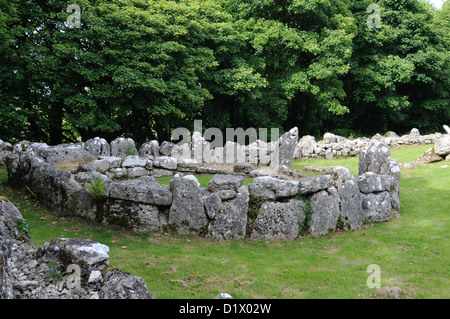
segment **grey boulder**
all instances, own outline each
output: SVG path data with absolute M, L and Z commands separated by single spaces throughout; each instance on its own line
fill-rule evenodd
M 252 239 L 287 240 L 294 240 L 299 235 L 299 225 L 303 222 L 305 215 L 303 208 L 305 205 L 302 200 L 292 199 L 287 202 L 264 202 L 261 206 L 256 219 L 254 222 L 253 229 L 251 236 Z
M 207 226 L 208 220 L 204 207 L 200 185 L 193 175 L 183 176 L 176 174 L 170 184 L 170 188 L 173 194 L 173 199 L 169 214 L 169 227 L 180 234 L 197 234 L 203 230 L 203 228 Z
M 110 198 L 115 199 L 134 201 L 140 203 L 155 205 L 168 206 L 172 204 L 172 194 L 167 185 L 162 185 L 157 182 L 154 177 L 145 176 L 135 180 L 128 180 L 120 182 L 113 182 L 108 185 L 105 191 Z

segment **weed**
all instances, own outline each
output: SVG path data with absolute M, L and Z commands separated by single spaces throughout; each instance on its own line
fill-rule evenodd
M 126 155 L 129 156 L 134 156 L 138 155 L 136 148 L 134 146 L 130 145 L 128 149 L 125 152 Z
M 106 184 L 103 180 L 99 179 L 99 180 L 92 181 L 90 186 L 87 182 L 86 187 L 88 190 L 93 199 L 98 202 L 102 202 L 104 201 L 106 197 L 105 192 Z
M 20 239 L 21 239 L 28 243 L 33 247 L 34 247 L 34 245 L 31 236 L 30 229 L 29 225 L 25 219 L 20 219 L 16 221 L 15 226 L 17 230 L 18 230 L 20 235 Z
M 260 198 L 252 198 L 249 200 L 249 204 L 248 217 L 250 220 L 255 220 L 258 215 L 259 211 L 261 207 L 264 202 L 264 199 Z
M 299 223 L 299 235 L 301 236 L 305 236 L 308 232 L 310 222 L 312 214 L 310 201 L 309 200 L 306 196 L 299 194 L 295 196 L 295 199 L 300 200 L 304 203 L 303 209 L 305 216 L 302 222 Z
M 47 265 L 50 269 L 47 275 L 46 276 L 46 280 L 52 282 L 52 284 L 55 284 L 63 278 L 66 274 L 66 273 L 59 270 L 61 268 L 61 264 L 56 260 L 54 260 L 48 264 Z

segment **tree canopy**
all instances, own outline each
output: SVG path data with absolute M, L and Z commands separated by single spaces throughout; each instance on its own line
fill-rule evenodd
M 392 130 L 404 133 L 415 126 L 425 133 L 440 130 L 442 124 L 450 124 L 450 53 L 450 2 L 446 2 L 441 10 L 437 10 L 423 0 L 378 0 L 380 26 L 369 27 L 371 0 L 171 0 L 78 0 L 81 22 L 78 28 L 68 23 L 72 15 L 65 0 L 0 0 L 0 138 L 11 142 L 26 139 L 54 144 L 84 140 L 97 136 L 112 139 L 119 136 L 133 137 L 139 144 L 151 139 L 168 140 L 173 129 L 179 127 L 193 128 L 194 119 L 202 119 L 204 127 L 256 127 L 278 127 L 285 131 L 297 125 L 301 134 L 320 134 L 330 131 L 343 135 L 370 134 Z

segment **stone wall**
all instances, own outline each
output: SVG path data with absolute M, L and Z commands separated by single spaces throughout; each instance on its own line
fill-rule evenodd
M 130 274 L 117 269 L 108 269 L 110 259 L 108 254 L 109 248 L 105 245 L 85 239 L 57 238 L 36 249 L 30 240 L 17 225 L 23 218 L 21 214 L 13 204 L 3 198 L 0 202 L 0 299 L 151 299 L 152 295 L 148 290 L 142 278 Z
M 359 228 L 366 222 L 385 222 L 391 218 L 393 211 L 400 210 L 399 184 L 400 172 L 397 161 L 390 159 L 389 147 L 375 139 L 361 158 L 358 178 L 353 177 L 349 170 L 343 167 L 330 167 L 324 175 L 298 178 L 292 175 L 257 176 L 249 186 L 244 185 L 244 173 L 216 174 L 204 189 L 193 174 L 198 174 L 201 166 L 181 165 L 172 157 L 155 153 L 150 157 L 127 155 L 134 146 L 133 141 L 122 139 L 111 143 L 108 151 L 107 143 L 99 139 L 76 146 L 81 150 L 85 149 L 94 160 L 82 163 L 71 172 L 57 168 L 53 163 L 55 148 L 24 144 L 7 155 L 4 161 L 8 170 L 9 184 L 25 187 L 46 205 L 63 213 L 79 216 L 107 225 L 117 225 L 136 232 L 147 231 L 170 231 L 180 234 L 191 234 L 226 240 L 243 238 L 264 239 L 294 239 L 301 234 L 309 233 L 315 237 L 338 229 L 351 230 Z M 86 184 L 101 179 L 106 183 L 105 198 L 100 201 L 94 199 L 89 192 Z M 173 176 L 170 186 L 159 184 L 155 178 L 161 171 L 168 172 Z M 58 146 L 57 153 L 79 161 L 79 155 Z M 128 178 L 134 173 L 133 179 L 116 179 L 126 172 Z M 104 156 L 112 153 L 116 156 Z
M 312 136 L 305 136 L 300 139 L 295 149 L 294 158 L 321 158 L 330 159 L 340 157 L 355 156 L 360 154 L 366 149 L 373 140 L 377 140 L 391 147 L 406 145 L 423 144 L 432 144 L 439 140 L 444 134 L 438 133 L 427 135 L 420 135 L 420 132 L 414 128 L 410 133 L 400 137 L 394 132 L 389 132 L 384 135 L 376 134 L 370 139 L 366 137 L 362 137 L 351 140 L 341 136 L 330 133 L 325 133 L 322 140 L 318 141 Z

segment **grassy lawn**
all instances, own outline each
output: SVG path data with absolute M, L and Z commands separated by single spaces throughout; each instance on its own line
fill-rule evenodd
M 131 235 L 118 229 L 102 228 L 79 219 L 55 216 L 32 199 L 30 194 L 7 187 L 5 183 L 7 179 L 5 168 L 0 166 L 0 196 L 6 196 L 19 208 L 30 225 L 32 238 L 37 246 L 56 237 L 72 237 L 89 238 L 110 246 L 111 265 L 142 277 L 155 298 L 211 298 L 221 292 L 227 292 L 236 298 L 374 298 L 374 290 L 367 288 L 367 266 L 374 263 L 381 267 L 381 286 L 399 286 L 406 294 L 402 297 L 421 298 L 450 298 L 450 258 L 449 231 L 450 219 L 449 208 L 450 162 L 440 162 L 402 171 L 401 184 L 401 196 L 403 208 L 400 218 L 358 231 L 335 233 L 316 238 L 311 237 L 299 238 L 292 242 L 277 241 L 273 242 L 244 240 L 228 242 L 195 237 L 169 235 L 162 233 Z M 296 161 L 292 167 L 342 165 L 357 173 L 358 157 L 348 159 Z M 431 146 L 410 146 L 392 150 L 392 157 L 402 162 L 413 161 Z M 200 183 L 204 186 L 209 180 L 206 175 Z M 169 183 L 170 179 L 159 181 Z

